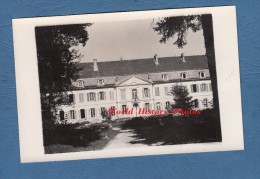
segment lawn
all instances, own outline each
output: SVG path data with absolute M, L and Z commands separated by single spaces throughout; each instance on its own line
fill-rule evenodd
M 48 135 L 45 135 L 44 139 L 44 143 L 45 153 L 48 154 L 59 153 L 76 152 L 83 151 L 100 150 L 104 148 L 108 142 L 116 136 L 118 132 L 113 130 L 108 123 L 102 123 L 100 124 L 91 124 L 86 126 L 83 124 L 72 124 L 62 125 L 56 126 L 54 130 L 48 131 Z

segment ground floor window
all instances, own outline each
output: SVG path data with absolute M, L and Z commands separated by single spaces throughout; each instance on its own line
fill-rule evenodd
M 90 110 L 91 116 L 92 118 L 96 116 L 95 112 L 95 108 L 91 108 Z
M 75 112 L 75 110 L 70 110 L 70 119 L 76 119 Z
M 60 120 L 64 120 L 65 119 L 64 112 L 65 111 L 60 111 L 59 116 L 60 114 Z
M 150 104 L 149 103 L 145 103 L 145 109 L 148 110 L 150 109 Z
M 114 116 L 115 114 L 115 106 L 111 106 L 109 110 L 111 111 L 108 113 Z
M 156 105 L 156 110 L 161 110 L 161 106 L 160 102 L 157 102 Z
M 82 119 L 86 118 L 85 117 L 85 109 L 80 109 L 81 120 Z
M 126 113 L 127 107 L 126 105 L 122 105 L 122 110 L 124 115 Z
M 101 107 L 100 110 L 101 113 L 106 111 L 106 108 L 105 107 Z
M 165 104 L 165 105 L 167 109 L 170 105 L 170 102 L 168 100 Z
M 204 99 L 203 100 L 203 105 L 205 108 L 208 107 L 208 99 L 206 98 Z
M 199 108 L 199 103 L 198 99 L 195 99 L 194 102 L 194 108 Z

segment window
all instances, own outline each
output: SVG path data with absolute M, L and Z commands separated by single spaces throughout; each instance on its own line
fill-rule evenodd
M 150 96 L 150 92 L 148 88 L 144 88 L 143 93 L 144 98 L 149 98 Z
M 80 113 L 81 119 L 84 119 L 85 117 L 85 109 L 80 109 Z
M 115 114 L 115 106 L 111 106 L 109 110 L 109 114 L 114 116 Z
M 79 87 L 84 87 L 84 81 L 82 80 L 78 80 L 77 85 Z
M 155 96 L 160 96 L 160 94 L 159 87 L 155 87 Z
M 97 79 L 97 85 L 100 86 L 104 85 L 104 80 L 103 79 L 99 79 L 98 81 Z
M 160 102 L 157 102 L 156 105 L 156 110 L 161 110 L 161 106 Z
M 125 114 L 127 110 L 127 106 L 126 105 L 122 105 L 122 110 L 124 115 Z
M 101 116 L 102 114 L 102 113 L 106 111 L 106 108 L 105 107 L 101 107 L 100 110 Z
M 99 92 L 98 95 L 99 100 L 105 100 L 105 92 Z
M 194 102 L 194 108 L 199 108 L 199 103 L 198 99 L 195 99 Z
M 84 102 L 84 95 L 85 94 L 81 93 L 79 95 L 79 101 L 80 103 Z
M 138 90 L 134 89 L 132 91 L 132 99 L 135 99 L 133 100 L 137 99 L 137 91 Z
M 120 90 L 121 94 L 121 99 L 124 100 L 125 100 L 125 90 L 123 89 L 124 90 Z
M 165 95 L 166 96 L 171 95 L 169 94 L 169 90 L 168 86 L 166 86 L 164 87 Z
M 96 116 L 95 112 L 95 108 L 91 108 L 90 111 L 91 116 L 92 118 Z
M 170 102 L 168 100 L 165 104 L 165 106 L 167 109 L 170 105 Z
M 110 100 L 114 100 L 114 91 L 111 91 L 109 92 Z
M 206 98 L 204 99 L 203 100 L 203 107 L 207 108 L 208 106 L 208 99 Z
M 201 84 L 200 85 L 200 91 L 203 92 L 207 92 L 208 91 L 207 84 L 205 83 Z
M 70 119 L 75 119 L 76 118 L 75 114 L 75 110 L 70 110 Z
M 87 96 L 87 100 L 90 101 L 95 101 L 96 100 L 96 96 L 95 93 L 91 92 L 92 93 L 88 93 Z
M 199 92 L 199 89 L 197 84 L 192 84 L 191 87 L 191 92 L 194 93 Z
M 200 79 L 201 78 L 205 78 L 205 72 L 199 72 Z
M 69 94 L 69 102 L 72 103 L 74 102 L 74 94 Z
M 164 74 L 163 73 L 162 78 L 164 81 L 168 80 L 168 74 Z
M 181 79 L 186 79 L 187 77 L 186 73 L 181 73 Z
M 61 111 L 59 112 L 60 120 L 64 120 L 65 119 L 64 112 L 65 111 Z
M 208 84 L 209 88 L 210 93 L 212 90 L 212 88 L 211 83 Z
M 148 110 L 150 109 L 150 104 L 149 103 L 145 103 L 145 109 Z

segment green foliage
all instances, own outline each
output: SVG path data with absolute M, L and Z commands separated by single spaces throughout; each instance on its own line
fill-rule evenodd
M 193 106 L 192 97 L 189 96 L 189 93 L 186 87 L 181 85 L 174 85 L 172 88 L 171 93 L 174 97 L 174 102 L 175 102 L 173 106 L 175 108 L 181 108 L 183 110 L 191 109 Z
M 174 43 L 175 46 L 176 44 L 179 48 L 183 48 L 187 43 L 186 38 L 188 30 L 190 29 L 194 32 L 195 32 L 202 29 L 201 18 L 201 16 L 197 15 L 192 15 L 188 16 L 168 17 L 163 18 L 163 19 L 156 23 L 156 25 L 153 29 L 160 35 L 162 35 L 162 38 L 160 39 L 160 43 L 166 43 L 166 41 L 173 37 L 177 36 L 177 40 Z
M 87 28 L 92 24 L 77 24 L 73 25 L 48 26 L 40 27 L 36 27 L 35 29 L 37 52 L 38 63 L 39 77 L 41 98 L 42 110 L 43 126 L 49 128 L 53 122 L 55 112 L 58 105 L 63 104 L 68 104 L 68 100 L 66 92 L 70 90 L 72 81 L 77 78 L 76 73 L 79 69 L 76 68 L 76 65 L 79 61 L 81 56 L 73 47 L 77 46 L 81 43 L 84 47 L 89 38 L 88 35 Z
M 107 110 L 106 109 L 102 111 L 101 110 L 101 115 L 103 119 L 110 120 L 111 120 L 111 116 Z

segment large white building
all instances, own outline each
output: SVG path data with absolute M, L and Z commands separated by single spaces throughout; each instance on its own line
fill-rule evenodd
M 160 58 L 156 55 L 152 58 L 148 59 L 128 60 L 102 62 L 98 62 L 95 58 L 92 63 L 79 63 L 79 68 L 78 79 L 73 82 L 73 91 L 69 92 L 69 96 L 71 105 L 61 106 L 58 115 L 60 120 L 65 120 L 68 122 L 76 122 L 85 121 L 96 122 L 102 120 L 101 111 L 111 108 L 118 110 L 124 110 L 127 108 L 133 108 L 133 103 L 138 102 L 138 108 L 160 110 L 165 109 L 171 103 L 173 103 L 173 97 L 170 92 L 173 85 L 179 84 L 186 86 L 195 103 L 195 108 L 200 109 L 211 108 L 213 96 L 212 95 L 211 82 L 208 68 L 208 64 L 206 56 L 189 56 L 185 57 L 183 54 L 179 57 L 164 57 Z M 133 115 L 119 115 L 115 114 L 112 118 L 116 118 L 133 117 Z

